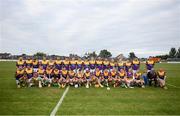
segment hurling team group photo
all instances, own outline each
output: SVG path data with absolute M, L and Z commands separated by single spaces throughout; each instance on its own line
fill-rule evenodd
M 180 0 L 0 0 L 0 116 L 12 116 L 27 115 L 31 116 L 35 115 L 40 116 L 64 116 L 86 116 L 139 115 L 175 115 L 180 116 Z
M 24 59 L 20 57 L 16 64 L 17 69 L 16 70 L 16 75 L 15 75 L 17 86 L 18 88 L 23 87 L 30 87 L 34 86 L 39 87 L 43 87 L 58 86 L 59 88 L 63 88 L 66 86 L 74 86 L 75 88 L 83 86 L 87 88 L 92 86 L 99 87 L 109 87 L 106 89 L 110 89 L 109 86 L 116 87 L 134 88 L 135 86 L 145 88 L 145 84 L 149 83 L 150 86 L 153 82 L 155 86 L 160 87 L 166 89 L 165 82 L 166 74 L 163 69 L 158 69 L 156 72 L 154 69 L 155 62 L 149 58 L 146 62 L 146 69 L 142 72 L 139 71 L 140 65 L 140 61 L 136 58 L 132 60 L 122 61 L 114 61 L 114 59 L 103 59 L 99 58 L 95 59 L 94 58 L 88 59 L 84 59 L 66 58 L 62 61 L 60 58 L 52 59 L 48 59 L 44 57 L 41 61 L 34 58 L 30 58 Z

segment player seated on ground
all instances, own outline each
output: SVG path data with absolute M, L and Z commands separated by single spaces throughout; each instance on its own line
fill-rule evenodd
M 16 67 L 19 68 L 20 66 L 23 67 L 25 66 L 25 62 L 21 56 L 16 63 Z
M 50 87 L 51 85 L 50 81 L 46 75 L 45 73 L 41 78 L 42 78 L 42 85 L 43 87 L 47 86 Z
M 125 88 L 123 87 L 127 88 L 126 83 L 126 73 L 124 69 L 122 69 L 118 72 L 118 75 L 120 82 L 121 87 Z
M 104 86 L 100 83 L 103 82 L 102 74 L 100 70 L 98 69 L 100 68 L 96 68 L 93 76 L 95 77 L 95 87 L 100 87 L 98 86 L 102 87 Z
M 20 66 L 16 69 L 16 73 L 15 76 L 16 80 L 17 88 L 20 88 L 20 84 L 19 80 L 22 76 L 23 78 L 23 76 L 25 72 L 24 68 L 21 66 Z
M 79 87 L 80 86 L 81 86 L 85 83 L 84 72 L 82 70 L 78 70 L 76 74 L 77 79 Z
M 72 85 L 71 86 L 75 84 L 73 83 L 75 76 L 75 71 L 74 73 L 73 69 L 70 69 L 68 72 L 68 76 L 66 80 L 66 84 L 68 85 Z
M 165 85 L 166 76 L 166 72 L 162 69 L 159 69 L 157 72 L 157 77 L 159 78 L 157 78 L 159 86 L 162 88 L 167 89 L 167 87 Z
M 91 74 L 90 70 L 86 69 L 84 75 L 85 80 L 86 78 L 86 83 L 85 81 L 86 85 L 86 89 L 87 87 L 88 89 L 91 84 Z
M 65 67 L 63 67 L 61 71 L 61 76 L 59 80 L 59 81 L 61 88 L 64 88 L 66 85 L 66 80 L 68 76 L 68 69 L 67 71 Z
M 51 82 L 51 86 L 54 87 L 59 87 L 60 89 L 61 86 L 59 82 L 59 78 L 55 77 L 52 77 Z
M 127 73 L 126 82 L 127 87 L 131 88 L 135 88 L 133 86 L 134 82 L 132 69 L 129 69 Z
M 33 72 L 33 76 L 30 82 L 29 87 L 32 87 L 33 86 L 41 88 L 42 86 L 42 78 L 37 75 L 39 74 L 35 72 L 34 74 Z
M 80 74 L 77 73 L 79 72 L 75 73 L 75 75 L 73 79 L 73 83 L 75 88 L 78 88 L 79 86 L 79 78 L 82 78 L 83 74 L 81 76 L 81 72 Z
M 29 83 L 28 78 L 26 74 L 25 74 L 19 79 L 19 83 L 20 87 L 28 87 Z
M 113 87 L 117 87 L 118 83 L 116 79 L 117 79 L 117 72 L 115 68 L 113 68 L 110 72 L 109 80 L 109 84 L 110 82 L 112 86 L 113 83 Z
M 108 80 L 110 75 L 108 69 L 105 69 L 103 72 L 104 84 L 106 87 L 109 87 L 109 81 Z
M 55 68 L 53 71 L 52 77 L 51 81 L 52 79 L 51 84 L 52 86 L 56 87 L 60 87 L 59 81 L 60 77 L 60 73 L 59 69 Z
M 134 75 L 134 82 L 136 86 L 140 87 L 145 88 L 144 83 L 144 81 L 141 77 L 141 73 L 140 72 L 136 72 Z
M 149 86 L 152 86 L 153 83 L 156 88 L 158 86 L 157 79 L 157 75 L 154 69 L 151 70 L 151 71 L 147 73 L 148 83 L 149 81 Z

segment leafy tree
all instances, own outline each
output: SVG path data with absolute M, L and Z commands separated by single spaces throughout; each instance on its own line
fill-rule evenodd
M 130 52 L 129 54 L 129 58 L 132 59 L 137 58 L 134 52 Z
M 99 57 L 104 58 L 110 58 L 112 56 L 111 52 L 105 49 L 103 50 L 101 50 L 99 54 Z
M 168 60 L 166 59 L 170 56 L 167 54 L 165 55 L 159 55 L 155 57 L 160 58 L 162 59 L 160 60 Z
M 178 58 L 180 58 L 180 46 L 177 51 L 176 56 Z
M 42 58 L 47 56 L 45 53 L 41 52 L 38 52 L 32 56 L 39 58 L 37 59 L 42 59 Z
M 176 48 L 171 48 L 170 52 L 169 53 L 169 57 L 171 58 L 175 58 L 176 56 Z

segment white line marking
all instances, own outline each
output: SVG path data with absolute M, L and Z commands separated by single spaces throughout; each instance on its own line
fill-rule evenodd
M 63 101 L 65 96 L 66 96 L 67 93 L 69 89 L 69 86 L 68 86 L 65 91 L 64 91 L 62 96 L 53 110 L 50 115 L 51 116 L 55 116 L 56 113 Z
M 177 88 L 180 88 L 180 87 L 178 87 L 174 85 L 167 83 L 167 85 Z

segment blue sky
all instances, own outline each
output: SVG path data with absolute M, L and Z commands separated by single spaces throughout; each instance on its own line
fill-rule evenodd
M 20 54 L 24 53 L 29 54 L 33 54 L 39 51 L 50 54 L 69 55 L 69 53 L 74 53 L 82 56 L 86 52 L 96 51 L 97 53 L 102 49 L 107 49 L 111 51 L 114 57 L 122 52 L 126 57 L 130 51 L 134 51 L 138 57 L 147 57 L 153 55 L 168 53 L 171 47 L 180 47 L 180 0 L 0 0 L 0 52 L 9 52 L 13 54 Z

